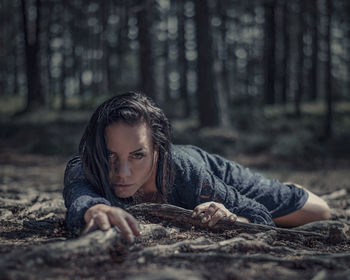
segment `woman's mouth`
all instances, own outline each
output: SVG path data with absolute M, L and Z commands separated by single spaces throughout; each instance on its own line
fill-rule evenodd
M 134 184 L 113 184 L 114 187 L 118 187 L 125 188 L 130 187 Z

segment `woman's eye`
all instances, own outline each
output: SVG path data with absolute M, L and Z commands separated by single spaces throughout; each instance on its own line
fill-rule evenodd
M 115 154 L 108 154 L 108 159 L 111 161 L 115 161 L 116 159 L 117 158 L 113 155 Z
M 144 154 L 140 153 L 135 153 L 137 154 L 134 154 L 131 156 L 135 159 L 140 159 L 144 157 Z

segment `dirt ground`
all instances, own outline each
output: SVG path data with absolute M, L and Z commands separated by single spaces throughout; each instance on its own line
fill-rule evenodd
M 202 229 L 189 225 L 182 225 L 158 218 L 139 218 L 141 224 L 157 223 L 163 227 L 167 234 L 137 239 L 135 244 L 129 245 L 120 250 L 116 247 L 109 250 L 84 251 L 84 243 L 74 249 L 71 242 L 73 238 L 67 231 L 64 224 L 65 209 L 62 197 L 62 179 L 67 158 L 20 154 L 7 151 L 0 153 L 0 279 L 234 279 L 350 279 L 350 172 L 347 164 L 336 163 L 324 168 L 306 170 L 277 168 L 261 170 L 265 175 L 275 177 L 283 181 L 291 181 L 304 185 L 327 200 L 332 209 L 332 220 L 302 228 L 304 233 L 297 234 L 291 239 L 289 235 L 271 230 L 259 233 L 249 233 L 235 229 L 216 230 Z M 248 165 L 258 159 L 240 158 L 239 161 Z M 327 237 L 322 239 L 306 235 L 305 231 Z M 56 249 L 56 245 L 65 249 L 68 256 Z M 52 255 L 49 250 L 57 250 Z

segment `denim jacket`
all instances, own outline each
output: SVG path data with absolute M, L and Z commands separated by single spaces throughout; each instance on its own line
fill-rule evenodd
M 173 186 L 167 192 L 168 203 L 188 209 L 193 209 L 199 204 L 210 201 L 222 203 L 227 209 L 238 216 L 245 217 L 253 223 L 269 225 L 274 225 L 273 218 L 286 215 L 302 207 L 307 200 L 308 194 L 305 190 L 291 185 L 284 184 L 275 179 L 269 179 L 242 166 L 235 162 L 214 154 L 210 154 L 197 147 L 188 145 L 172 145 L 171 150 L 174 164 L 175 178 Z M 110 201 L 98 194 L 91 183 L 86 178 L 79 156 L 75 156 L 68 163 L 65 171 L 63 197 L 67 208 L 66 221 L 67 226 L 70 231 L 77 234 L 81 231 L 85 224 L 83 217 L 87 209 L 96 204 L 112 205 Z M 125 207 L 124 202 L 114 206 Z

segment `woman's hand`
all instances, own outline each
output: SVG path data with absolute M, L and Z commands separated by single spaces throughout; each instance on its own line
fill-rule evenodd
M 196 206 L 193 212 L 192 217 L 197 217 L 199 214 L 204 213 L 204 215 L 201 220 L 202 223 L 208 223 L 208 226 L 213 226 L 220 220 L 225 217 L 229 219 L 231 222 L 235 222 L 237 220 L 237 216 L 229 211 L 223 204 L 214 202 L 206 202 Z
M 139 226 L 137 222 L 133 216 L 127 212 L 120 208 L 106 205 L 102 204 L 96 204 L 87 210 L 84 216 L 84 219 L 86 223 L 86 226 L 82 233 L 82 234 L 86 234 L 94 230 L 99 229 L 105 231 L 111 228 L 111 226 L 116 226 L 120 230 L 122 234 L 128 241 L 133 242 L 135 236 L 140 235 Z

